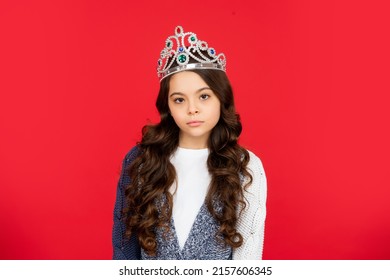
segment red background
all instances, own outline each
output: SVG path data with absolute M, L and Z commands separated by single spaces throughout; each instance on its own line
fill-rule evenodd
M 237 105 L 244 127 L 241 143 L 261 157 L 268 177 L 268 205 L 264 259 L 390 259 L 390 243 L 389 112 L 389 31 L 387 7 L 377 2 L 362 3 L 358 1 L 218 1 L 137 1 L 6 1 L 0 3 L 0 259 L 111 259 L 112 212 L 121 162 L 126 152 L 139 140 L 141 127 L 149 120 L 155 122 L 159 119 L 154 106 L 159 83 L 155 71 L 157 58 L 167 36 L 172 34 L 176 25 L 181 24 L 185 31 L 193 31 L 217 50 L 226 53 L 228 73 L 234 87 Z

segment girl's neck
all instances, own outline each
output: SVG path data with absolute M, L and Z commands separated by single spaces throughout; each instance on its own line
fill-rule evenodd
M 183 138 L 179 139 L 179 147 L 187 149 L 204 149 L 208 148 L 207 141 L 206 141 L 203 139 L 181 139 Z

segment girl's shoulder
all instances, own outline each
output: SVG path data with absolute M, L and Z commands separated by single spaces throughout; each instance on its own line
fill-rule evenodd
M 140 147 L 137 145 L 133 147 L 127 152 L 127 153 L 124 159 L 124 164 L 127 165 L 128 165 L 139 155 L 140 151 Z
M 261 174 L 259 175 L 264 175 L 264 169 L 262 161 L 256 154 L 251 151 L 247 149 L 246 150 L 249 154 L 250 159 L 248 163 L 248 168 L 253 172 L 256 170 L 260 172 Z

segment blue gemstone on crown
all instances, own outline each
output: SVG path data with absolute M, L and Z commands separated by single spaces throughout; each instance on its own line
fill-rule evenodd
M 212 57 L 216 57 L 216 53 L 215 49 L 211 48 L 210 47 L 207 51 L 210 56 Z
M 182 48 L 181 46 L 179 49 L 179 52 L 183 52 L 184 50 L 183 46 Z

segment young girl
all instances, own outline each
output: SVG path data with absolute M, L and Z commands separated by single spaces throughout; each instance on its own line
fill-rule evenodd
M 161 119 L 159 124 L 144 126 L 142 140 L 125 157 L 118 186 L 114 214 L 113 241 L 114 259 L 261 259 L 263 247 L 264 226 L 266 214 L 266 178 L 261 161 L 256 155 L 240 146 L 237 142 L 242 129 L 239 117 L 235 109 L 232 89 L 225 72 L 226 66 L 225 55 L 219 54 L 204 41 L 199 40 L 194 33 L 185 31 L 179 25 L 175 30 L 175 35 L 169 36 L 158 62 L 158 75 L 160 79 L 160 89 L 156 103 Z

